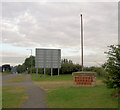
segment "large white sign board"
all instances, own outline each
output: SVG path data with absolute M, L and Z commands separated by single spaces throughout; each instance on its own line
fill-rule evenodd
M 35 67 L 38 68 L 61 68 L 61 49 L 46 49 L 36 48 L 35 64 Z

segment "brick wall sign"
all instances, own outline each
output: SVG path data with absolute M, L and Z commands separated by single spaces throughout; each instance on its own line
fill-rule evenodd
M 77 86 L 95 86 L 96 84 L 96 73 L 94 72 L 74 72 L 72 73 L 74 80 L 74 85 Z

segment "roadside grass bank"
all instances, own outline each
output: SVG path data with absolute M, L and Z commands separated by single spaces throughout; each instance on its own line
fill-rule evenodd
M 73 83 L 74 83 L 72 75 L 68 75 L 52 76 L 46 76 L 44 79 L 44 76 L 39 77 L 41 76 L 39 74 L 38 78 L 40 79 L 37 79 L 36 74 L 31 74 L 31 78 L 35 84 L 36 84 L 41 88 L 45 90 L 47 94 L 46 97 L 47 104 L 49 108 L 117 108 L 118 106 L 118 101 L 116 98 L 112 98 L 112 94 L 114 90 L 115 89 L 110 89 L 106 88 L 106 85 L 102 82 L 103 78 L 97 76 L 96 81 L 96 86 L 94 87 L 73 87 Z
M 18 108 L 22 107 L 24 102 L 28 99 L 28 94 L 27 96 L 26 90 L 24 86 L 3 86 L 2 89 L 2 108 Z
M 48 75 L 46 75 L 45 79 L 43 75 L 42 74 L 41 78 L 39 74 L 37 79 L 36 74 L 31 74 L 31 78 L 35 84 L 36 84 L 41 88 L 47 91 L 49 91 L 57 88 L 62 86 L 66 87 L 73 86 L 74 82 L 73 77 L 71 74 L 65 75 L 59 75 L 61 76 L 56 75 L 52 76 L 52 77 Z M 102 79 L 104 78 L 98 77 L 96 79 L 96 84 L 98 85 L 102 85 L 103 83 Z
M 45 79 L 43 74 L 38 74 L 38 78 L 35 73 L 32 73 L 31 75 L 31 79 L 34 81 L 58 81 L 59 80 L 60 81 L 65 80 L 69 81 L 67 80 L 73 80 L 73 76 L 69 74 L 67 75 L 58 75 L 60 76 L 56 75 L 53 75 L 52 77 L 49 75 L 45 75 Z
M 62 86 L 66 87 L 71 86 L 73 85 L 73 81 L 43 81 L 39 82 L 35 81 L 36 82 L 33 82 L 41 88 L 45 90 L 46 91 L 51 91 L 58 88 Z
M 118 106 L 118 100 L 114 98 L 114 100 L 111 95 L 111 94 L 113 91 L 113 89 L 108 89 L 104 86 L 106 85 L 98 85 L 94 87 L 76 87 L 76 88 L 71 86 L 67 87 L 60 87 L 54 90 L 47 92 L 47 98 L 46 96 L 47 103 L 49 108 L 117 108 Z
M 10 75 L 10 73 L 4 72 L 6 73 L 2 73 L 1 71 L 0 76 Z
M 37 86 L 38 84 L 38 86 L 46 91 L 51 91 L 56 89 L 60 87 L 70 87 L 74 86 L 74 82 L 72 80 L 70 81 L 43 81 L 39 82 L 37 81 L 33 81 Z M 96 83 L 96 85 L 104 85 L 102 81 L 101 80 L 97 80 Z
M 2 82 L 5 83 L 16 82 L 17 83 L 18 82 L 22 82 L 22 80 L 27 76 L 25 75 L 20 75 L 20 76 L 13 78 Z
M 53 75 L 52 77 L 49 75 L 45 75 L 45 79 L 43 74 L 38 74 L 38 78 L 36 74 L 37 73 L 31 73 L 33 74 L 29 74 L 31 75 L 31 79 L 34 81 L 61 81 L 65 80 L 66 81 L 73 80 L 73 78 L 72 74 L 60 74 L 59 76 L 57 75 Z M 97 76 L 97 78 L 96 76 L 97 80 L 101 80 L 104 78 Z
M 2 86 L 0 86 L 0 109 L 2 109 Z

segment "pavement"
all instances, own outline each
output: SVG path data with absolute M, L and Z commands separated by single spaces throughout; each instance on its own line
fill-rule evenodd
M 33 83 L 31 79 L 30 80 L 30 75 L 26 75 L 28 76 L 24 79 L 24 83 L 26 84 L 26 88 L 29 98 L 29 100 L 25 102 L 25 103 L 23 107 L 24 108 L 47 108 L 46 102 L 45 99 L 46 92 L 42 89 Z
M 33 83 L 31 79 L 30 80 L 30 75 L 27 75 L 23 80 L 23 82 L 17 83 L 3 83 L 2 86 L 17 86 L 15 85 L 21 86 L 25 86 L 26 88 L 27 93 L 29 98 L 28 99 L 24 104 L 22 108 L 47 108 L 47 105 L 45 100 L 46 92 L 42 89 Z M 13 76 L 5 76 L 3 81 L 13 78 Z

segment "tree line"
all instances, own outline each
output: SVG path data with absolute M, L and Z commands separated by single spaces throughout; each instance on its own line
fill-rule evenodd
M 107 87 L 110 88 L 115 88 L 116 90 L 114 94 L 116 96 L 118 96 L 120 93 L 120 45 L 113 45 L 109 46 L 109 51 L 104 53 L 107 54 L 107 61 L 102 65 L 100 66 L 102 67 L 94 67 L 96 66 L 88 67 L 84 67 L 84 71 L 91 71 L 96 72 L 98 76 L 104 77 L 104 83 L 106 83 Z M 71 61 L 73 60 L 63 59 L 62 58 L 61 63 L 60 74 L 71 74 L 72 72 L 81 71 L 82 69 L 81 65 L 77 64 L 75 64 Z M 24 63 L 22 65 L 18 65 L 17 68 L 18 73 L 30 73 L 31 69 L 32 69 L 32 74 L 33 73 L 36 73 L 35 62 L 35 58 L 34 56 L 30 56 L 30 57 L 25 59 Z M 53 74 L 57 74 L 57 69 L 53 69 Z M 46 73 L 49 74 L 50 74 L 50 69 L 46 69 Z M 39 73 L 43 73 L 43 69 L 39 69 L 38 72 Z M 31 60 L 32 62 L 32 68 L 31 67 Z
M 74 61 L 67 59 L 62 59 L 61 62 L 60 74 L 72 74 L 72 72 L 82 71 L 80 70 L 82 70 L 82 66 L 80 64 L 76 64 L 72 62 Z M 28 74 L 32 72 L 32 73 L 36 73 L 35 62 L 35 56 L 31 56 L 27 58 L 26 58 L 23 64 L 22 65 L 18 65 L 17 68 L 17 72 L 20 73 L 28 73 Z M 86 71 L 90 71 L 97 72 L 97 73 L 99 76 L 103 76 L 104 74 L 104 69 L 101 67 L 97 67 L 93 66 L 91 67 L 84 67 L 85 72 Z M 50 68 L 46 68 L 46 74 L 50 75 L 50 70 L 51 72 Z M 43 73 L 44 69 L 43 71 L 43 68 L 39 68 L 38 71 L 38 73 Z M 57 71 L 57 69 L 53 69 L 53 74 L 57 74 L 58 69 Z M 32 67 L 31 65 L 32 63 Z
M 36 73 L 35 62 L 35 56 L 31 56 L 27 58 L 26 58 L 23 64 L 22 65 L 18 65 L 17 70 L 18 73 L 30 73 L 32 68 L 32 73 Z M 62 58 L 61 63 L 60 74 L 70 74 L 74 71 L 78 71 L 81 70 L 81 65 L 77 64 L 75 64 L 71 61 L 73 60 L 63 59 Z M 50 74 L 50 68 L 46 68 L 46 74 Z M 43 73 L 43 69 L 41 68 L 39 68 L 38 71 L 38 73 Z M 53 73 L 56 74 L 57 74 L 57 69 L 53 69 Z

